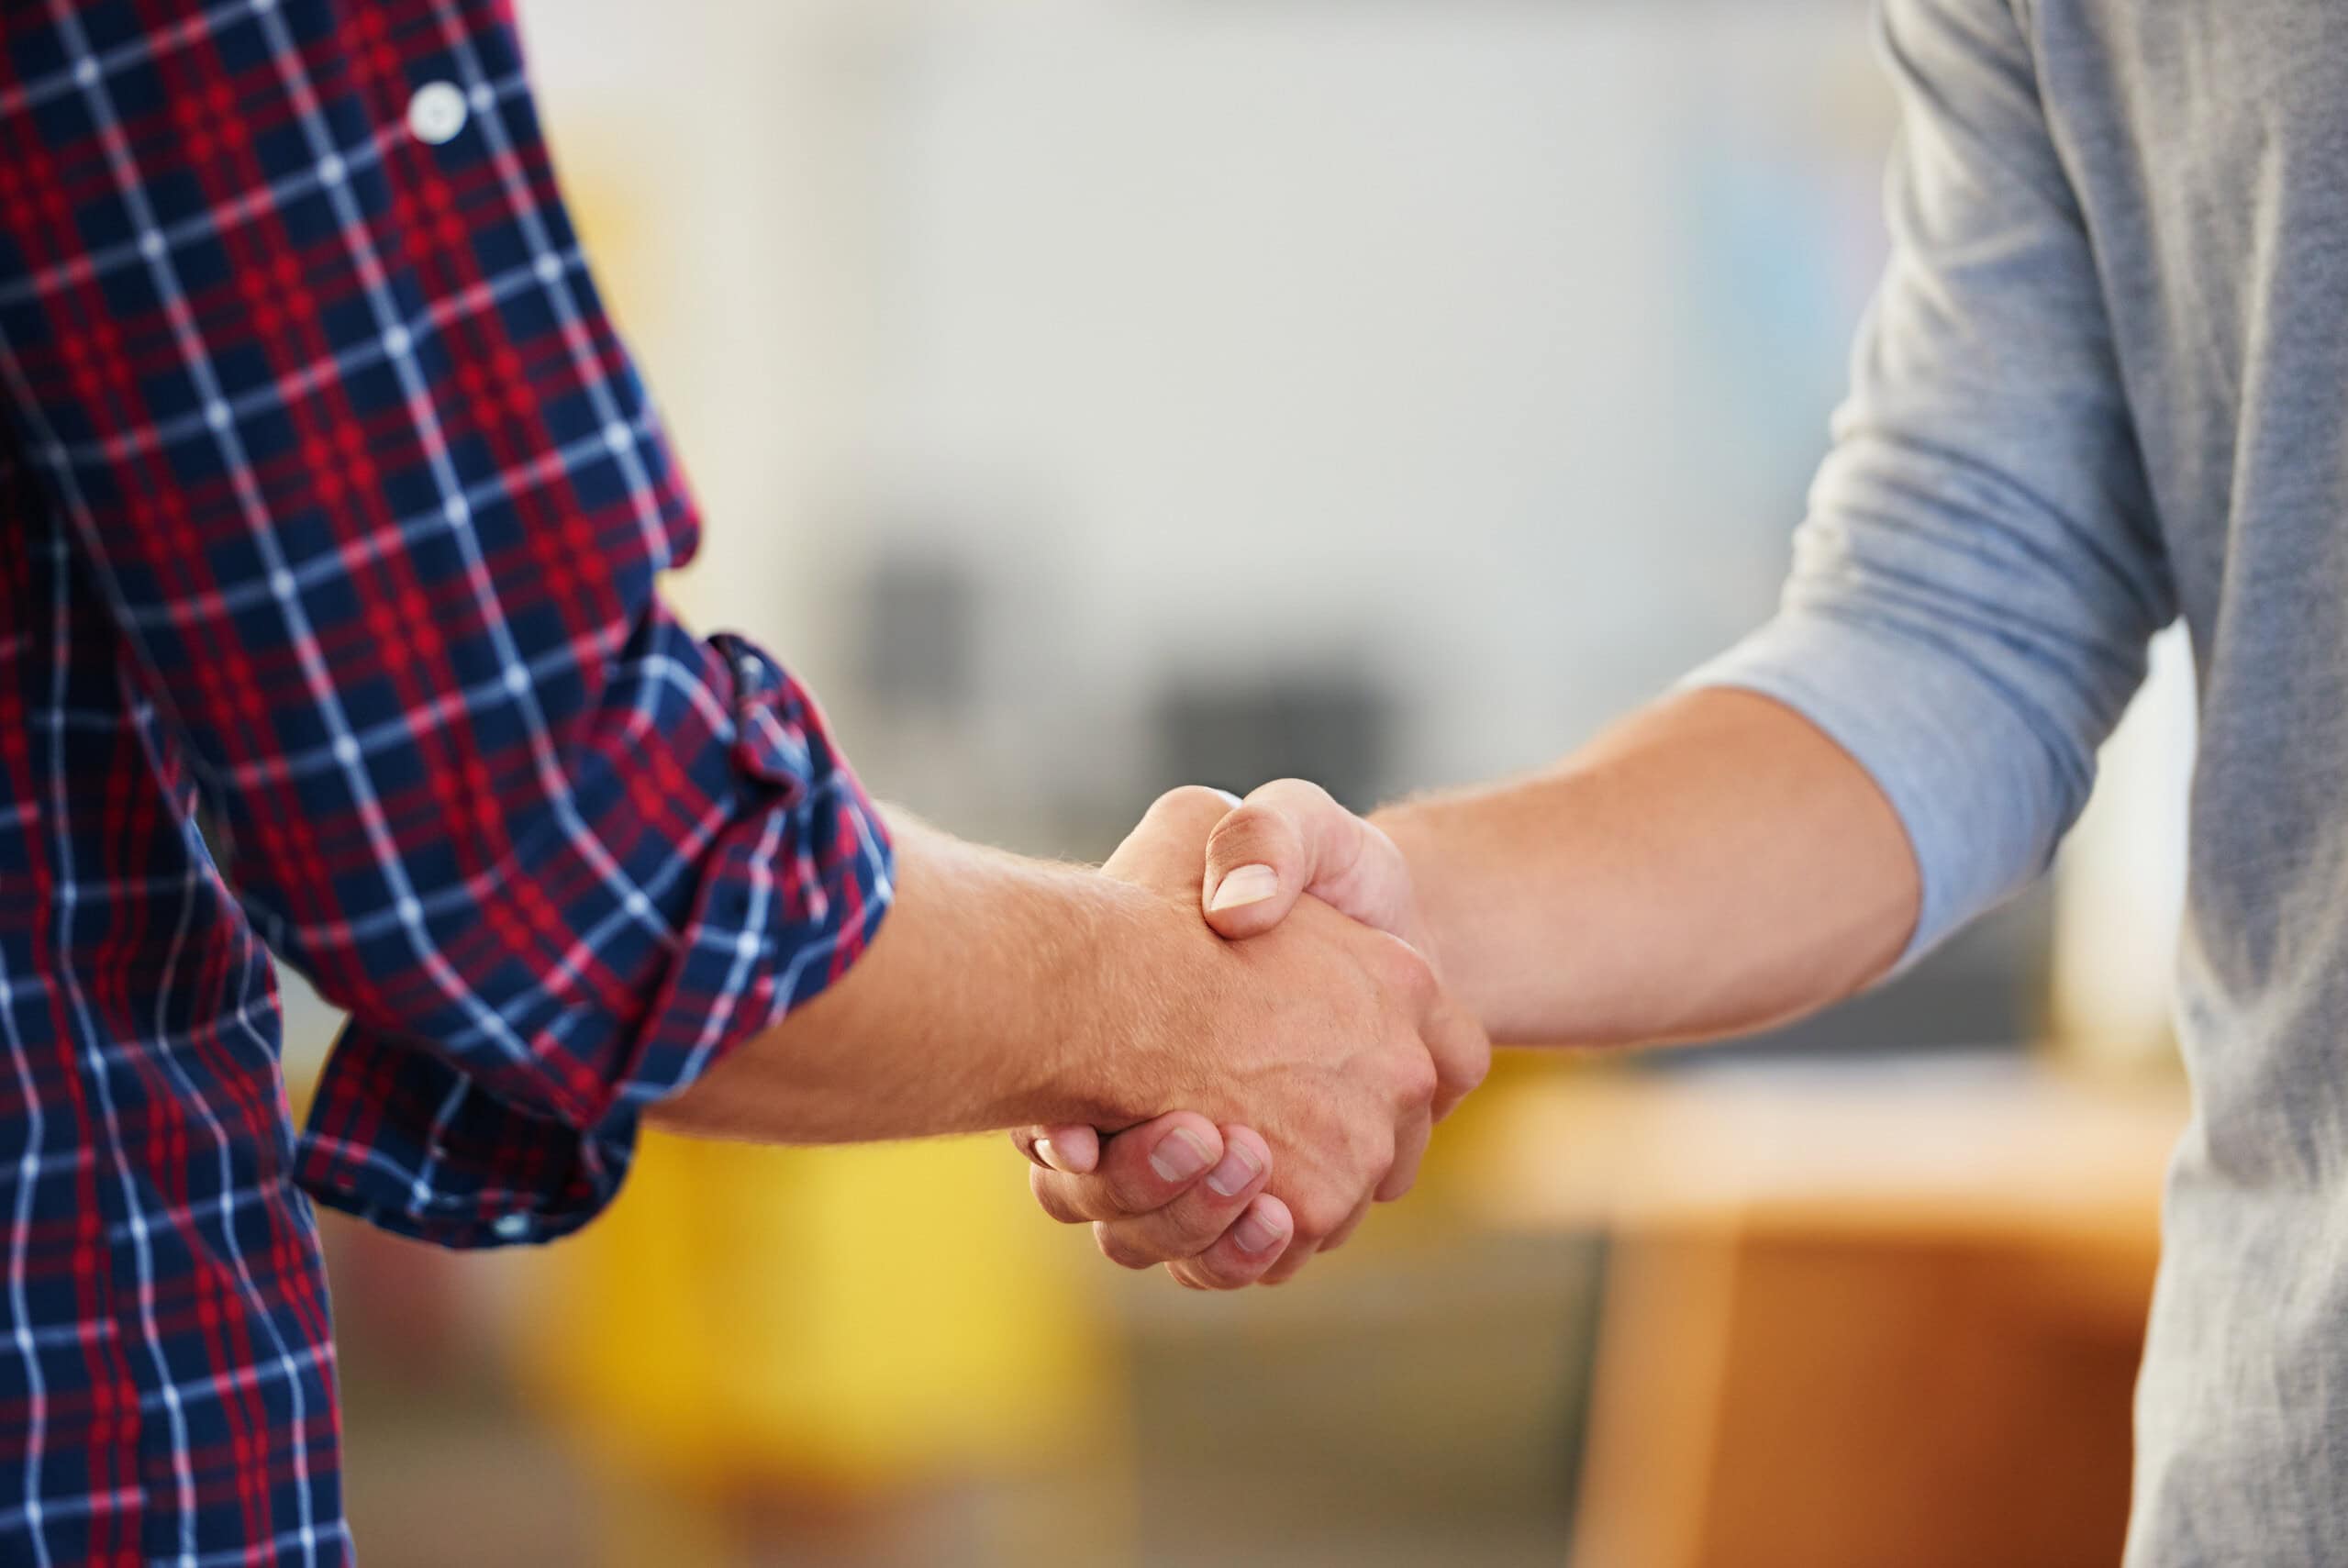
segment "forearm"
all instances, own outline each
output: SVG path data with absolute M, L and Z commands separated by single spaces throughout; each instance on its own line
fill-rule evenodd
M 795 1143 L 853 1142 L 982 1131 L 1033 1121 L 1127 1125 L 1163 1107 L 1135 1104 L 1151 1070 L 1148 1013 L 1153 993 L 1133 962 L 1145 924 L 1157 915 L 1146 893 L 1100 876 L 976 847 L 893 812 L 897 869 L 894 907 L 866 953 L 849 973 L 650 1115 L 654 1123 L 694 1135 Z
M 1867 773 L 1807 719 L 1774 701 L 1738 690 L 1701 690 L 1675 695 L 1641 712 L 1544 773 L 1514 783 L 1402 804 L 1374 818 L 1404 851 L 1446 984 L 1480 1014 L 1496 1040 L 1530 1044 L 1612 1045 L 1701 1039 L 1769 1025 L 1842 998 L 1883 974 L 1902 951 L 1918 917 L 1919 873 L 1903 826 Z

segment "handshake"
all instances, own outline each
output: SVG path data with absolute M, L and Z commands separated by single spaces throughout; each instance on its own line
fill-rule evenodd
M 1148 983 L 1157 994 L 1147 1015 L 1173 1026 L 1188 1047 L 1170 1056 L 1153 1040 L 1128 1059 L 1174 1069 L 1131 1104 L 1182 1106 L 1107 1136 L 1089 1124 L 1026 1128 L 1012 1136 L 1033 1163 L 1031 1188 L 1045 1211 L 1063 1223 L 1091 1223 L 1103 1254 L 1131 1269 L 1161 1264 L 1190 1288 L 1228 1289 L 1289 1279 L 1316 1253 L 1341 1246 L 1374 1203 L 1397 1199 L 1411 1188 L 1432 1127 L 1484 1080 L 1490 1060 L 1485 1029 L 1443 990 L 1401 852 L 1385 834 L 1309 784 L 1283 780 L 1242 802 L 1198 786 L 1164 795 L 1102 869 L 1105 875 L 1155 895 L 1179 943 L 1160 946 Z
M 1208 1290 L 1281 1281 L 1348 1237 L 1374 1201 L 1399 1197 L 1411 1184 L 1431 1129 L 1488 1070 L 1487 1035 L 1586 1048 L 1707 1039 L 1783 1021 L 1853 993 L 1887 970 L 1908 944 L 1921 904 L 1918 863 L 1890 801 L 1840 746 L 1790 709 L 1744 692 L 1698 688 L 1664 698 L 1544 773 L 1401 806 L 1369 823 L 1306 783 L 1271 784 L 1243 803 L 1199 787 L 1163 796 L 1099 873 L 1005 856 L 896 817 L 895 902 L 869 951 L 845 975 L 650 1114 L 679 1131 L 795 1142 L 862 1141 L 1019 1128 L 1037 1198 L 1056 1219 L 1093 1224 L 1103 1251 L 1129 1267 L 1166 1262 L 1183 1284 Z

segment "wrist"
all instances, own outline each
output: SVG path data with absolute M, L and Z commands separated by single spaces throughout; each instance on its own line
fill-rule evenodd
M 1055 1002 L 1049 1023 L 1050 1045 L 1040 1054 L 1047 1073 L 1039 1094 L 1060 1112 L 1034 1119 L 1043 1122 L 1081 1122 L 1111 1130 L 1135 1125 L 1174 1107 L 1195 1073 L 1195 1045 L 1208 1019 L 1196 980 L 1196 948 L 1214 939 L 1194 906 L 1177 907 L 1159 893 L 1106 876 L 1073 873 L 1084 882 L 1081 913 L 1066 926 L 1069 938 L 1053 955 L 1047 983 Z
M 1399 853 L 1408 874 L 1417 917 L 1415 940 L 1431 967 L 1448 981 L 1456 971 L 1455 955 L 1462 947 L 1447 879 L 1445 859 L 1439 850 L 1441 802 L 1419 799 L 1385 807 L 1368 815 L 1367 822 L 1389 840 Z
M 1163 895 L 1096 873 L 1037 862 L 956 840 L 898 812 L 890 816 L 898 855 L 895 906 L 870 949 L 850 972 L 650 1114 L 676 1131 L 770 1141 L 829 1143 L 976 1132 L 1039 1122 L 1129 1126 L 1174 1106 L 1175 1051 L 1196 1037 L 1208 1011 L 1182 1018 L 1183 999 L 1206 996 L 1198 965 L 1180 950 L 1181 923 Z M 1196 940 L 1213 941 L 1194 906 L 1183 913 Z

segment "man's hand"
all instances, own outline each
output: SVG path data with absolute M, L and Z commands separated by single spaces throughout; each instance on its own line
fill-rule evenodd
M 1040 1206 L 1063 1223 L 1091 1222 L 1103 1254 L 1137 1270 L 1165 1262 L 1177 1281 L 1198 1289 L 1235 1289 L 1255 1282 L 1282 1260 L 1296 1231 L 1286 1202 L 1263 1190 L 1272 1174 L 1272 1155 L 1263 1139 L 1250 1128 L 1219 1128 L 1196 1113 L 1176 1111 L 1103 1141 L 1088 1125 L 1061 1129 L 1049 1140 L 1029 1129 L 1013 1136 L 1035 1163 L 1030 1184 Z M 1082 1181 L 1060 1172 L 1087 1173 Z
M 1358 922 L 1399 938 L 1425 955 L 1432 951 L 1418 910 L 1409 871 L 1398 848 L 1379 827 L 1342 806 L 1319 785 L 1293 778 L 1266 784 L 1225 814 L 1208 838 L 1204 872 L 1203 901 L 1208 923 L 1233 940 L 1254 936 L 1278 926 L 1302 896 L 1314 897 Z
M 1315 900 L 1288 900 L 1281 925 L 1243 944 L 1228 943 L 1201 926 L 1198 936 L 1267 981 L 1271 1012 L 1224 1036 L 1244 1054 L 1201 1062 L 1216 1078 L 1172 1102 L 1215 1114 L 1227 1129 L 1218 1158 L 1174 1199 L 1135 1215 L 1132 1206 L 1153 1195 L 1149 1183 L 1118 1182 L 1151 1150 L 1154 1179 L 1179 1166 L 1183 1118 L 1163 1118 L 1137 1131 L 1131 1154 L 1113 1140 L 1088 1188 L 1074 1193 L 1039 1183 L 1039 1198 L 1059 1217 L 1132 1222 L 1101 1227 L 1102 1250 L 1129 1267 L 1188 1258 L 1177 1277 L 1205 1288 L 1286 1277 L 1314 1252 L 1343 1242 L 1374 1201 L 1396 1199 L 1410 1189 L 1433 1122 L 1488 1070 L 1489 1046 L 1479 1026 L 1442 993 L 1423 956 L 1389 934 L 1371 929 Z M 1106 874 L 1159 893 L 1196 924 L 1210 839 L 1233 813 L 1228 796 L 1195 787 L 1163 795 L 1103 869 Z M 1233 1217 L 1216 1180 L 1261 1147 L 1274 1168 L 1265 1187 L 1290 1220 L 1286 1246 L 1271 1258 L 1282 1215 L 1269 1201 Z M 1398 997 L 1409 1011 L 1403 1019 L 1381 1018 L 1380 995 Z M 1218 1011 L 1247 1007 L 1244 993 L 1230 995 Z M 1247 1060 L 1268 1053 L 1274 1059 L 1269 1073 Z M 1333 1056 L 1330 1041 L 1357 1041 Z
M 1238 1125 L 1217 1129 L 1196 1116 L 1178 1113 L 1102 1141 L 1089 1126 L 1030 1129 L 1014 1137 L 1036 1163 L 1030 1182 L 1040 1203 L 1057 1218 L 1092 1221 L 1103 1253 L 1130 1267 L 1166 1262 L 1178 1281 L 1200 1288 L 1232 1288 L 1257 1281 L 1278 1283 L 1293 1275 L 1314 1252 L 1340 1246 L 1360 1221 L 1362 1208 L 1317 1241 L 1308 1235 L 1274 1252 L 1279 1216 L 1268 1195 L 1247 1207 L 1243 1191 L 1222 1192 L 1253 1146 L 1252 1129 Z M 1395 845 L 1375 827 L 1344 809 L 1318 786 L 1291 779 L 1269 785 L 1228 811 L 1219 795 L 1197 892 L 1210 926 L 1229 940 L 1256 938 L 1282 925 L 1306 897 L 1426 951 L 1407 868 Z M 1408 1190 L 1429 1128 L 1481 1082 L 1489 1062 L 1481 1030 L 1445 1000 L 1446 1037 L 1474 1042 L 1448 1055 L 1424 1124 L 1414 1122 L 1392 1175 L 1374 1195 L 1387 1201 Z M 1138 847 L 1151 826 L 1146 822 L 1107 869 L 1122 875 L 1145 863 L 1157 874 L 1156 854 Z M 1154 848 L 1180 842 L 1175 835 L 1148 840 Z
M 1481 1031 L 1444 998 L 1425 961 L 1406 944 L 1306 900 L 1275 930 L 1241 944 L 1223 940 L 1201 917 L 1198 879 L 1209 833 L 1228 810 L 1228 797 L 1196 789 L 1163 798 L 1104 873 L 1027 861 L 965 844 L 900 816 L 894 910 L 862 961 L 829 988 L 716 1064 L 688 1090 L 646 1109 L 647 1118 L 686 1134 L 799 1142 L 863 1141 L 1040 1124 L 1131 1128 L 1180 1106 L 1251 1134 L 1201 1140 L 1210 1172 L 1236 1161 L 1207 1217 L 1229 1223 L 1261 1191 L 1280 1200 L 1258 1215 L 1308 1251 L 1341 1233 L 1374 1196 L 1408 1186 L 1442 1085 L 1482 1072 L 1487 1048 Z M 1178 1140 L 1147 1149 L 1168 1172 L 1186 1169 L 1166 1156 L 1195 1151 Z

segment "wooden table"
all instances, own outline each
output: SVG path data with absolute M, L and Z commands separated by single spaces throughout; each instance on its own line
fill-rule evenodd
M 2187 1109 L 2181 1085 L 2102 1085 L 2010 1057 L 1894 1065 L 1574 1073 L 1515 1091 L 1463 1150 L 1471 1198 L 1497 1224 L 1537 1230 L 1607 1231 L 1613 1239 L 1574 1561 L 1580 1568 L 2107 1568 L 2118 1560 L 2128 1493 L 2130 1398 L 2157 1254 L 2160 1177 Z

